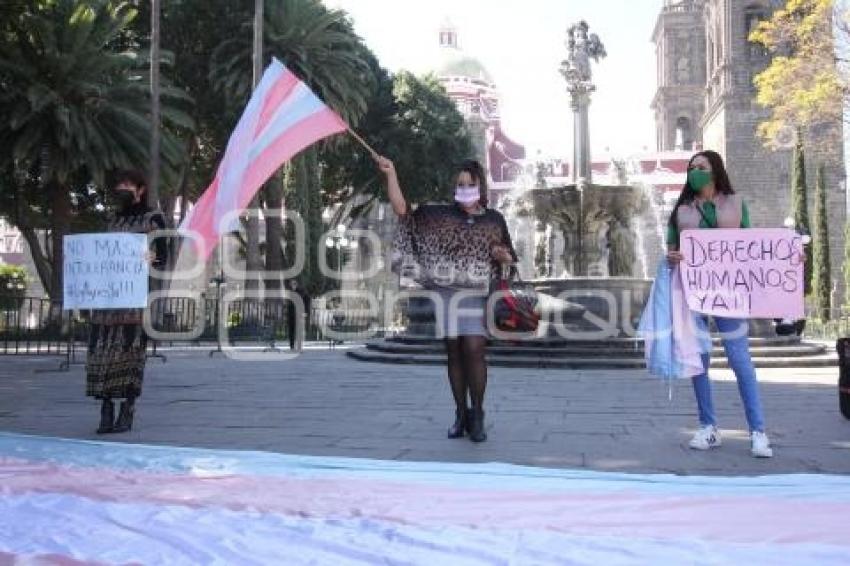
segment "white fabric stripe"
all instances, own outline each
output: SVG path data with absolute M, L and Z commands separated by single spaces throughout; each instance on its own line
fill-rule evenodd
M 220 509 L 104 502 L 61 494 L 30 494 L 0 497 L 0 551 L 21 555 L 55 553 L 82 559 L 119 563 L 134 562 L 175 565 L 216 564 L 328 564 L 341 565 L 392 563 L 472 565 L 487 564 L 587 564 L 592 566 L 643 563 L 693 563 L 696 558 L 705 563 L 769 563 L 773 565 L 817 564 L 825 566 L 850 563 L 849 549 L 820 545 L 759 544 L 747 545 L 690 540 L 654 540 L 599 536 L 571 536 L 550 532 L 471 529 L 454 527 L 408 525 L 382 520 L 295 517 L 250 511 L 237 512 Z

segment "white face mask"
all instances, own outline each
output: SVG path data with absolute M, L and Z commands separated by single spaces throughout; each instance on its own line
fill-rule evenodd
M 455 197 L 456 202 L 466 205 L 474 204 L 480 200 L 480 190 L 478 185 L 469 187 L 461 186 L 456 186 Z

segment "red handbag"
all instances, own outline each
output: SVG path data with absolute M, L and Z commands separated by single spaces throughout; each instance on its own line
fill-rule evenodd
M 499 277 L 491 287 L 491 292 L 499 292 L 499 296 L 494 303 L 494 319 L 496 327 L 502 332 L 533 332 L 537 330 L 540 318 L 536 308 L 539 300 L 536 292 L 532 286 L 517 279 L 510 279 L 506 277 Z

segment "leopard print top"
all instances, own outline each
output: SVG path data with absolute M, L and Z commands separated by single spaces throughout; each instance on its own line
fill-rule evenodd
M 492 209 L 484 209 L 480 214 L 469 214 L 457 205 L 449 204 L 425 204 L 402 216 L 394 239 L 392 262 L 394 271 L 405 277 L 409 277 L 426 287 L 437 287 L 487 289 L 492 278 L 498 274 L 500 267 L 491 257 L 491 247 L 496 244 L 507 245 L 516 261 L 516 256 L 505 220 L 501 213 Z

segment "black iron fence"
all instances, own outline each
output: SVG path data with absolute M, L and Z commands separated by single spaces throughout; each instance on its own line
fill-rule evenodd
M 164 297 L 154 300 L 149 310 L 150 324 L 156 335 L 151 347 L 213 347 L 224 342 L 237 347 L 254 344 L 266 346 L 287 344 L 291 327 L 288 322 L 289 302 L 278 299 L 232 301 L 226 305 L 226 312 L 222 313 L 215 298 Z M 61 304 L 42 298 L 0 296 L 0 355 L 34 355 L 63 356 L 65 365 L 75 362 L 75 355 L 81 356 L 89 335 L 88 311 L 62 311 Z M 329 345 L 386 336 L 403 330 L 407 325 L 400 313 L 406 310 L 399 304 L 393 325 L 385 325 L 383 318 L 365 309 L 343 308 L 313 308 L 305 315 L 304 341 L 326 341 Z M 833 308 L 826 317 L 809 311 L 803 335 L 809 339 L 833 341 L 838 338 L 850 336 L 850 308 Z
M 72 313 L 61 310 L 61 305 L 42 298 L 11 297 L 0 299 L 0 354 L 31 354 L 64 355 L 68 352 L 69 344 L 85 340 L 88 332 L 87 325 Z
M 225 313 L 220 312 L 217 299 L 206 298 L 199 300 L 167 297 L 153 300 L 149 310 L 150 325 L 156 337 L 153 343 L 157 345 L 193 347 L 215 345 L 221 340 L 237 346 L 254 342 L 265 344 L 288 341 L 290 333 L 289 315 L 289 303 L 280 299 L 264 300 L 241 300 L 227 303 Z M 61 305 L 44 298 L 17 298 L 5 301 L 0 296 L 0 354 L 23 354 L 68 356 L 74 349 L 79 350 L 88 339 L 88 311 L 63 311 Z M 382 326 L 378 316 L 366 310 L 346 308 L 312 308 L 304 317 L 305 330 L 304 339 L 308 341 L 326 341 L 330 344 L 387 335 L 390 330 Z
M 203 299 L 201 303 L 192 298 L 160 298 L 153 302 L 150 309 L 151 325 L 153 329 L 164 334 L 160 341 L 169 343 L 192 342 L 215 342 L 222 336 L 233 342 L 281 340 L 288 339 L 290 331 L 289 302 L 278 299 L 255 300 L 247 299 L 229 302 L 225 313 L 220 312 L 217 299 Z M 386 333 L 386 329 L 381 327 L 378 316 L 365 310 L 312 308 L 309 313 L 304 312 L 305 340 L 333 341 L 358 340 Z
M 843 337 L 850 337 L 850 310 L 846 307 L 835 307 L 824 313 L 819 313 L 813 309 L 808 313 L 805 326 L 804 334 L 807 338 L 819 340 L 827 340 L 831 342 Z

